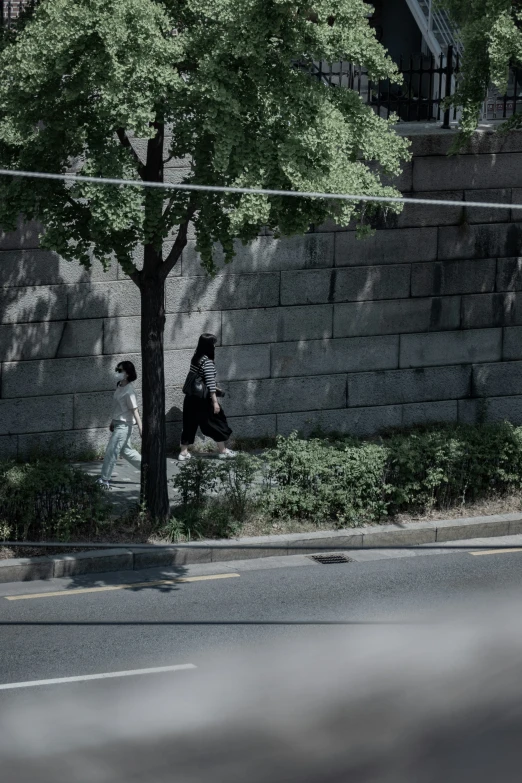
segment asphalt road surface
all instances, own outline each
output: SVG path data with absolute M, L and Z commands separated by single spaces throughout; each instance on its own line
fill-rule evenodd
M 19 687 L 26 682 L 42 683 L 31 688 L 68 688 L 68 683 L 45 683 L 49 680 L 105 675 L 104 686 L 109 688 L 110 674 L 173 667 L 158 677 L 191 677 L 191 670 L 174 668 L 180 666 L 205 667 L 205 661 L 218 654 L 251 649 L 274 639 L 293 639 L 303 633 L 321 635 L 331 632 L 330 624 L 352 634 L 367 624 L 411 622 L 423 624 L 433 611 L 441 611 L 456 599 L 480 600 L 480 596 L 498 595 L 522 588 L 522 536 L 466 541 L 466 545 L 481 543 L 491 547 L 484 553 L 465 551 L 366 552 L 350 553 L 356 561 L 332 565 L 318 564 L 305 555 L 159 569 L 53 580 L 0 585 L 0 703 L 7 698 L 18 698 L 26 688 Z M 498 551 L 495 547 L 508 545 L 516 551 Z

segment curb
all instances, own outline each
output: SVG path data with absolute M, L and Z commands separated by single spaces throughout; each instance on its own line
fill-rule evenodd
M 338 531 L 253 537 L 199 542 L 190 545 L 179 544 L 167 549 L 134 550 L 129 548 L 89 551 L 59 556 L 0 560 L 0 583 L 49 579 L 93 573 L 107 573 L 113 571 L 131 571 L 166 566 L 198 564 L 297 554 L 299 546 L 306 546 L 311 555 L 314 547 L 365 547 L 417 545 L 518 534 L 522 534 L 522 512 L 509 514 L 413 523 L 402 526 L 395 524 L 377 525 Z

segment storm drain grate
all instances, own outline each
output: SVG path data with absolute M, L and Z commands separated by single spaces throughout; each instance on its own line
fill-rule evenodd
M 329 564 L 344 563 L 354 562 L 354 560 L 346 556 L 341 554 L 322 555 L 312 555 L 310 558 L 319 563 L 327 565 Z

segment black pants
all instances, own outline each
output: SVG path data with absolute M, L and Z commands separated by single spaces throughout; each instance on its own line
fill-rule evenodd
M 193 445 L 198 427 L 204 435 L 211 438 L 217 442 L 225 442 L 230 438 L 232 431 L 227 422 L 225 414 L 221 407 L 218 414 L 214 414 L 212 401 L 210 398 L 202 399 L 192 396 L 186 395 L 184 399 L 183 410 L 183 428 L 181 438 L 181 445 Z

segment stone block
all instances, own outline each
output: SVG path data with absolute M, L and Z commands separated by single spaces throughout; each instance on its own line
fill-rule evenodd
M 400 214 L 389 212 L 385 219 L 383 227 L 392 228 L 427 227 L 445 225 L 457 225 L 462 221 L 463 207 L 456 205 L 452 207 L 411 203 L 406 202 Z M 404 192 L 406 198 L 416 198 L 428 200 L 463 201 L 464 197 L 463 191 L 452 191 Z
M 191 170 L 190 166 L 184 166 L 170 167 L 165 168 L 164 177 L 164 182 L 171 184 L 189 183 L 191 176 Z
M 223 344 L 227 345 L 293 341 L 305 339 L 320 339 L 332 337 L 332 325 L 333 309 L 331 305 L 320 305 L 313 307 L 309 306 L 301 307 L 285 307 L 228 311 L 223 313 Z
M 115 571 L 126 571 L 133 570 L 133 554 L 130 550 L 120 549 L 112 549 L 107 551 L 88 551 L 52 557 L 54 578 L 59 578 L 90 573 L 99 573 Z
M 40 234 L 42 230 L 41 225 L 34 221 L 25 221 L 20 217 L 15 231 L 4 231 L 0 226 L 0 250 L 38 249 L 40 242 Z
M 462 328 L 483 328 L 499 326 L 513 326 L 522 324 L 522 294 L 510 293 L 491 293 L 493 294 L 473 295 L 462 297 Z
M 73 395 L 58 395 L 51 397 L 37 397 L 18 399 L 0 399 L 0 435 L 9 434 L 55 431 L 60 430 L 71 430 L 73 426 Z
M 342 375 L 326 376 L 322 375 L 317 377 L 287 378 L 275 378 L 226 384 L 227 396 L 224 401 L 224 407 L 230 416 L 245 416 L 256 414 L 335 408 L 343 408 L 346 404 L 346 377 Z
M 68 321 L 64 324 L 64 328 L 56 354 L 57 358 L 91 356 L 102 354 L 103 342 L 103 331 L 104 325 L 101 319 Z
M 272 345 L 272 378 L 282 377 L 321 375 L 383 369 L 395 369 L 398 365 L 399 336 L 375 336 L 316 341 L 302 341 L 298 343 L 281 343 Z
M 478 397 L 489 397 L 518 395 L 522 389 L 522 362 L 498 362 L 494 364 L 480 364 L 473 367 L 472 384 L 473 396 Z
M 258 344 L 250 346 L 225 346 L 216 348 L 216 362 L 218 382 L 223 382 L 231 380 L 246 380 L 270 377 L 270 346 Z M 166 386 L 182 386 L 189 370 L 190 362 L 194 349 L 188 350 L 165 351 L 165 378 Z
M 35 323 L 9 324 L 0 325 L 0 361 L 8 362 L 25 360 L 49 358 L 55 357 L 64 328 L 64 322 L 47 321 Z
M 509 534 L 509 520 L 500 515 L 495 515 L 487 518 L 481 517 L 459 519 L 457 525 L 456 520 L 451 520 L 437 521 L 437 525 L 436 542 L 448 541 L 463 540 L 478 538 L 500 536 Z
M 136 285 L 131 281 L 112 282 L 110 286 L 101 283 L 95 284 L 79 284 L 68 288 L 68 318 L 73 319 L 84 319 L 139 315 L 141 310 L 140 293 Z
M 328 411 L 318 411 L 277 414 L 277 433 L 283 435 L 289 435 L 296 430 L 306 436 L 316 432 L 330 432 L 346 434 L 362 437 L 392 428 L 400 427 L 402 423 L 402 410 L 400 405 L 365 408 L 357 408 Z
M 377 230 L 372 236 L 360 240 L 354 232 L 335 233 L 335 267 L 390 264 L 430 261 L 437 259 L 437 228 L 414 228 Z
M 437 158 L 429 157 L 416 157 L 414 161 L 413 182 L 413 190 L 487 189 L 518 187 L 522 186 L 522 152 L 499 155 L 492 154 L 468 155 L 461 155 Z
M 505 291 L 522 291 L 522 257 L 513 257 L 509 258 L 499 258 L 497 262 L 496 290 L 500 292 Z
M 400 339 L 400 368 L 452 365 L 499 361 L 501 357 L 502 329 L 497 329 L 476 330 L 434 333 L 428 334 L 402 335 Z
M 457 422 L 458 418 L 458 409 L 457 400 L 447 400 L 427 403 L 414 403 L 403 406 L 402 415 L 402 426 L 405 427 L 443 422 Z
M 490 128 L 478 128 L 461 151 L 461 155 L 472 155 L 517 152 L 522 152 L 522 133 L 517 131 L 501 134 Z M 450 131 L 431 127 L 427 133 L 422 127 L 413 130 L 409 127 L 399 125 L 396 130 L 402 135 L 407 135 L 412 143 L 411 151 L 415 157 L 424 156 L 447 156 L 450 149 L 456 138 L 456 130 Z
M 499 188 L 495 189 L 487 189 L 469 190 L 465 192 L 465 198 L 466 202 L 477 202 L 504 203 L 508 205 L 505 209 L 485 207 L 486 208 L 474 207 L 469 207 L 465 209 L 465 221 L 470 224 L 479 224 L 509 222 L 510 218 L 511 210 L 509 206 L 511 202 L 511 188 Z
M 134 570 L 200 563 L 207 563 L 211 562 L 211 549 L 207 547 L 198 544 L 183 548 L 165 549 L 138 551 L 134 551 Z
M 7 435 L 3 436 L 0 436 L 0 459 L 4 459 L 15 458 L 18 453 L 18 439 L 16 435 Z
M 270 345 L 259 344 L 250 346 L 224 346 L 216 349 L 216 364 L 219 381 L 246 380 L 252 380 L 270 377 Z
M 103 428 L 107 431 L 110 424 L 113 405 L 113 400 L 114 390 L 99 392 L 93 392 L 86 394 L 74 394 L 74 424 L 71 429 L 83 430 Z M 139 404 L 142 400 L 138 400 Z
M 232 438 L 261 438 L 269 436 L 275 436 L 277 431 L 276 414 L 267 415 L 234 417 L 234 416 L 228 418 L 229 424 L 233 431 Z
M 313 304 L 332 302 L 362 301 L 384 299 L 407 298 L 410 294 L 410 277 L 411 267 L 409 264 L 359 267 L 325 270 L 292 272 L 281 272 L 281 305 Z
M 200 334 L 208 331 L 216 335 L 219 344 L 221 340 L 221 314 L 218 310 L 209 312 L 200 312 L 169 314 L 166 318 L 164 338 L 164 349 L 169 350 L 181 348 L 195 348 Z M 141 352 L 141 317 L 105 318 L 103 340 L 103 353 L 109 354 Z
M 54 252 L 40 249 L 33 250 L 20 250 L 0 251 L 0 286 L 10 287 L 44 286 L 97 281 L 111 281 L 117 279 L 117 265 L 115 261 L 110 264 L 106 272 L 99 261 L 94 260 L 91 268 L 87 270 L 77 262 L 67 261 Z
M 503 345 L 502 360 L 513 360 L 522 359 L 522 327 L 508 327 L 503 330 Z
M 517 207 L 512 207 L 511 212 L 511 222 L 518 222 L 522 221 L 522 188 L 512 188 L 512 194 L 511 203 L 514 205 L 520 205 Z
M 509 421 L 515 425 L 522 425 L 522 394 L 517 396 L 495 397 L 476 399 L 458 400 L 458 408 L 459 422 L 474 425 L 484 421 L 490 422 Z
M 19 323 L 63 320 L 67 318 L 67 300 L 66 289 L 60 285 L 50 287 L 29 287 L 7 288 L 0 289 L 0 323 Z
M 411 332 L 438 331 L 456 329 L 460 327 L 460 297 L 441 297 L 421 299 L 388 300 L 373 302 L 358 302 L 334 305 L 334 338 L 341 337 L 392 334 L 401 334 Z
M 270 236 L 260 236 L 245 246 L 238 240 L 234 244 L 236 255 L 230 264 L 224 264 L 222 248 L 216 246 L 215 261 L 220 274 L 246 274 L 295 269 L 327 268 L 334 266 L 334 236 L 330 233 L 314 233 L 299 236 L 276 239 Z M 195 249 L 195 242 L 188 242 L 183 252 L 182 261 L 182 272 L 184 276 L 207 275 L 201 264 L 199 255 Z
M 0 361 L 8 362 L 55 358 L 98 355 L 102 353 L 103 320 L 65 322 L 52 321 L 33 323 L 11 324 L 0 325 Z
M 496 259 L 477 259 L 416 264 L 412 265 L 411 291 L 413 296 L 444 296 L 462 294 L 494 292 L 495 288 Z
M 231 274 L 218 276 L 214 279 L 202 276 L 175 279 L 167 282 L 166 300 L 168 313 L 189 312 L 194 311 L 239 309 L 265 307 L 272 307 L 279 304 L 279 273 L 264 273 L 262 274 L 236 275 Z
M 391 175 L 385 172 L 378 162 L 372 160 L 366 164 L 368 169 L 373 173 L 378 176 L 382 184 L 393 187 L 402 192 L 407 192 L 412 190 L 413 176 L 413 161 L 402 162 L 400 175 Z
M 454 367 L 420 368 L 412 370 L 402 370 L 349 374 L 348 379 L 348 407 L 363 406 L 377 406 L 404 403 L 420 403 L 460 398 L 469 396 L 471 389 L 471 366 L 457 366 Z
M 181 386 L 167 386 L 165 389 L 165 400 L 166 420 L 171 422 L 176 421 L 181 421 L 183 408 L 184 396 Z
M 23 434 L 18 435 L 18 453 L 20 457 L 28 456 L 35 451 L 39 453 L 44 451 L 48 454 L 55 454 L 63 457 L 72 458 L 85 456 L 86 454 L 101 453 L 105 450 L 109 436 L 108 428 L 100 429 L 76 430 L 61 432 Z
M 522 226 L 518 224 L 492 224 L 449 226 L 439 228 L 438 260 L 446 260 L 501 257 L 513 257 L 519 253 L 522 241 Z
M 114 369 L 118 361 L 128 359 L 135 364 L 139 373 L 141 366 L 141 358 L 136 355 L 125 356 L 102 356 L 79 358 L 54 359 L 35 361 L 3 363 L 1 398 L 45 396 L 107 390 L 114 389 Z
M 53 579 L 53 562 L 51 558 L 45 557 L 39 557 L 37 558 L 17 558 L 0 560 L 0 583 L 4 583 L 37 580 Z

